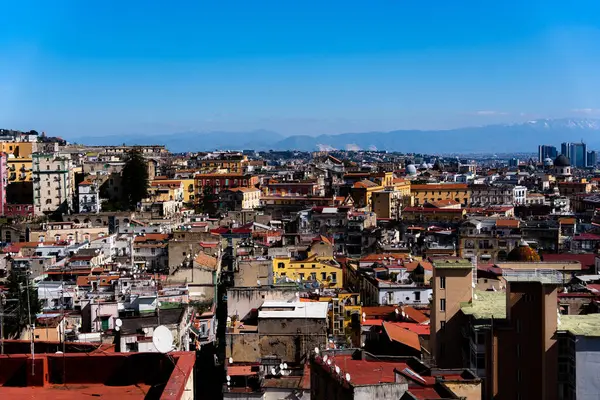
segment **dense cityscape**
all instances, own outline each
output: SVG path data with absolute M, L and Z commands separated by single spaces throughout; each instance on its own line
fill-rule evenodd
M 597 154 L 582 143 L 545 144 L 518 155 L 446 156 L 378 151 L 276 151 L 230 150 L 177 154 L 160 144 L 86 146 L 33 131 L 0 130 L 0 181 L 1 241 L 0 278 L 0 398 L 82 398 L 90 395 L 108 398 L 185 399 L 585 399 L 600 398 L 600 379 L 596 368 L 600 355 L 600 174 Z

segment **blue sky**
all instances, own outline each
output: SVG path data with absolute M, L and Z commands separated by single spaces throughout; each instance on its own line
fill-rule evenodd
M 600 1 L 513 0 L 497 1 L 423 1 L 411 0 L 339 1 L 335 0 L 175 1 L 26 1 L 0 4 L 0 127 L 38 130 L 66 137 L 136 133 L 158 134 L 192 130 L 248 131 L 254 129 L 270 129 L 285 134 L 313 134 L 412 128 L 445 128 L 551 117 L 600 117 Z

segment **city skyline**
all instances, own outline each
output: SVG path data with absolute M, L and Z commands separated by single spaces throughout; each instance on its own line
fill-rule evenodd
M 178 8 L 138 2 L 119 3 L 109 2 L 95 7 L 69 2 L 49 5 L 34 1 L 28 4 L 14 3 L 2 6 L 0 81 L 0 122 L 4 128 L 33 129 L 68 137 L 83 133 L 94 135 L 159 134 L 186 131 L 229 131 L 274 130 L 284 135 L 317 134 L 405 129 L 444 129 L 547 118 L 600 116 L 600 104 L 596 95 L 600 85 L 595 73 L 600 65 L 598 51 L 600 26 L 595 18 L 600 5 L 589 0 L 574 6 L 555 1 L 480 5 L 476 3 L 426 5 L 412 2 L 391 2 L 374 6 L 355 2 L 291 5 L 275 1 L 231 6 L 185 3 Z

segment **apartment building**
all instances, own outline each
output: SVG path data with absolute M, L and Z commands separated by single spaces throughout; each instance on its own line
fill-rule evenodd
M 420 206 L 426 203 L 447 200 L 453 200 L 459 203 L 464 207 L 468 206 L 471 202 L 471 190 L 467 184 L 446 184 L 442 183 L 440 184 L 421 184 L 411 185 L 411 193 L 415 198 L 415 205 Z
M 33 161 L 34 215 L 41 215 L 56 212 L 68 213 L 72 208 L 71 165 L 71 160 L 69 154 L 50 153 L 52 154 L 33 154 Z

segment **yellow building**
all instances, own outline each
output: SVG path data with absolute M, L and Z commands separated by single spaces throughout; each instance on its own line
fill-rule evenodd
M 31 159 L 34 148 L 33 150 L 34 143 L 30 142 L 2 142 L 0 145 L 0 151 L 1 151 L 7 154 L 12 154 L 16 158 L 20 158 Z
M 287 257 L 277 258 L 273 259 L 273 273 L 276 278 L 286 277 L 295 281 L 313 282 L 318 283 L 320 287 L 331 288 L 343 288 L 343 273 L 341 265 L 334 259 L 333 252 L 333 245 L 326 237 L 320 236 L 314 240 L 308 251 L 308 257 L 303 260 L 297 260 Z
M 160 180 L 152 180 L 148 189 L 148 198 L 155 202 L 174 201 L 183 201 L 184 197 L 184 186 L 182 180 L 169 180 L 164 179 Z
M 421 184 L 411 185 L 411 192 L 415 199 L 415 206 L 421 206 L 427 203 L 445 200 L 453 200 L 459 203 L 464 207 L 469 206 L 471 191 L 467 184 Z
M 185 203 L 189 203 L 194 201 L 196 189 L 195 188 L 195 181 L 192 177 L 191 179 L 180 179 L 180 180 L 183 184 L 183 200 Z
M 18 182 L 31 182 L 32 178 L 32 158 L 17 158 L 10 154 L 7 159 L 7 165 L 8 181 L 9 183 Z
M 372 207 L 372 194 L 383 190 L 383 186 L 376 183 L 370 180 L 365 179 L 358 182 L 354 183 L 350 191 L 351 196 L 353 201 L 356 208 L 368 207 Z

